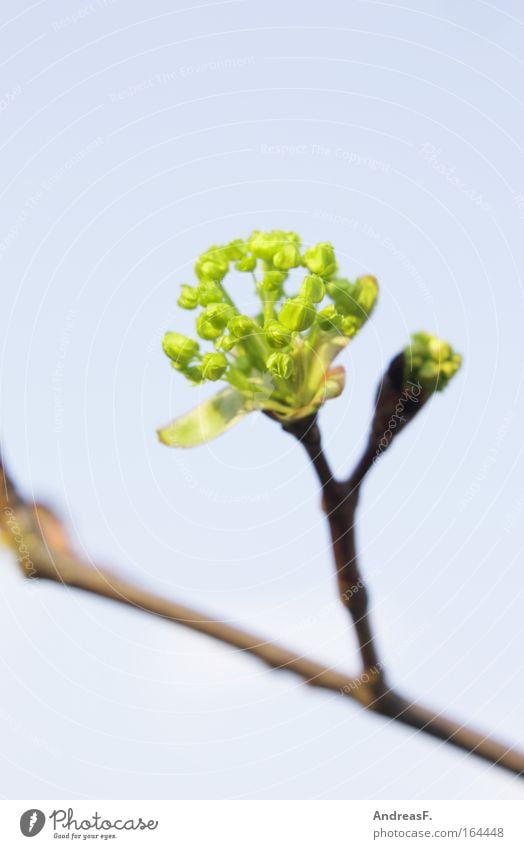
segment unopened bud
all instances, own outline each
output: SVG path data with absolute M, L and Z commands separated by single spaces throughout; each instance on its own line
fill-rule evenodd
M 175 364 L 184 365 L 188 363 L 199 352 L 199 346 L 197 341 L 177 332 L 166 332 L 163 338 L 162 346 L 165 353 Z
M 196 308 L 199 303 L 199 298 L 197 289 L 188 285 L 182 285 L 181 292 L 177 302 L 181 308 L 190 310 Z
M 231 335 L 239 339 L 253 334 L 255 332 L 256 326 L 255 322 L 249 317 L 245 315 L 235 315 L 228 323 L 228 329 Z
M 254 255 L 247 255 L 235 263 L 235 267 L 238 271 L 245 272 L 249 272 L 253 271 L 256 267 L 257 259 Z
M 325 286 L 321 277 L 315 274 L 313 274 L 305 277 L 300 288 L 300 296 L 315 303 L 321 302 L 325 294 Z
M 278 292 L 286 278 L 286 273 L 281 271 L 267 271 L 264 275 L 260 284 L 260 289 L 267 292 Z
M 351 315 L 342 318 L 341 325 L 341 329 L 343 334 L 351 339 L 356 334 L 362 325 L 362 321 L 355 316 Z
M 228 361 L 224 354 L 220 353 L 205 353 L 202 359 L 202 374 L 203 378 L 213 381 L 219 380 L 225 372 L 228 366 Z
M 198 300 L 201 306 L 205 307 L 215 303 L 221 303 L 224 298 L 222 288 L 211 280 L 202 280 L 197 287 Z
M 304 253 L 303 260 L 304 264 L 312 273 L 317 274 L 324 278 L 328 278 L 335 273 L 337 265 L 333 248 L 329 242 L 320 243 L 310 248 Z
M 277 269 L 286 270 L 297 267 L 300 263 L 300 252 L 297 244 L 289 243 L 282 246 L 273 256 L 273 264 Z
M 294 331 L 302 331 L 308 328 L 313 324 L 316 314 L 315 310 L 311 302 L 299 297 L 295 297 L 285 301 L 281 309 L 278 317 L 280 322 L 289 330 Z
M 340 331 L 343 318 L 343 316 L 339 313 L 334 305 L 329 305 L 318 312 L 318 323 L 320 328 L 324 331 Z
M 285 380 L 289 379 L 292 375 L 294 370 L 294 362 L 292 357 L 288 354 L 280 352 L 274 352 L 269 357 L 266 363 L 268 370 L 275 376 Z
M 417 379 L 422 385 L 426 392 L 440 391 L 446 386 L 459 369 L 462 361 L 461 356 L 453 351 L 450 345 L 445 341 L 424 332 L 413 334 L 411 345 L 406 349 L 404 357 L 405 361 L 405 378 Z
M 291 332 L 282 324 L 278 321 L 274 320 L 268 323 L 264 328 L 264 332 L 269 343 L 272 347 L 281 348 L 287 346 L 291 340 Z
M 203 339 L 210 340 L 218 338 L 223 332 L 227 324 L 233 313 L 233 308 L 226 304 L 210 304 L 198 317 L 196 323 L 197 334 Z
M 195 265 L 195 271 L 199 279 L 207 279 L 221 281 L 227 272 L 229 264 L 225 249 L 218 246 L 214 246 L 198 258 Z

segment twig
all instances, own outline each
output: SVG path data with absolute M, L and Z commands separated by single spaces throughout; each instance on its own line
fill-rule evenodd
M 364 672 L 359 677 L 350 677 L 248 632 L 207 616 L 200 612 L 160 597 L 121 579 L 104 569 L 94 568 L 80 559 L 72 550 L 61 522 L 51 511 L 39 504 L 30 505 L 20 495 L 4 471 L 4 486 L 0 493 L 0 526 L 16 555 L 22 571 L 28 578 L 50 580 L 83 590 L 100 597 L 128 605 L 140 611 L 160 617 L 210 637 L 256 657 L 271 668 L 294 673 L 309 685 L 338 693 L 355 701 L 372 712 L 392 719 L 442 740 L 519 775 L 524 775 L 524 754 L 518 751 L 416 704 L 389 690 L 377 698 L 376 679 L 373 673 Z

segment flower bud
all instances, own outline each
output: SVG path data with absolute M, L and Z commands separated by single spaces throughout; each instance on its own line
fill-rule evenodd
M 253 334 L 256 329 L 256 325 L 252 318 L 245 315 L 235 315 L 228 323 L 228 329 L 232 336 L 239 339 Z
M 300 264 L 300 253 L 298 245 L 293 243 L 286 243 L 273 255 L 273 263 L 276 268 L 282 270 L 289 270 L 296 267 Z
M 268 342 L 272 347 L 281 348 L 287 346 L 291 340 L 291 334 L 286 327 L 277 320 L 272 320 L 264 328 L 264 332 Z
M 281 309 L 278 317 L 280 322 L 289 330 L 294 331 L 301 331 L 305 330 L 311 326 L 315 320 L 316 312 L 310 301 L 300 297 L 286 299 Z
M 224 354 L 220 353 L 205 353 L 202 359 L 202 374 L 203 378 L 213 381 L 219 380 L 225 372 L 228 366 L 228 361 Z
M 256 258 L 260 258 L 266 261 L 271 261 L 275 253 L 279 247 L 279 241 L 276 235 L 277 231 L 266 232 L 260 231 L 253 231 L 248 240 L 248 247 Z
M 242 239 L 237 239 L 230 242 L 223 248 L 223 252 L 227 259 L 233 261 L 241 260 L 246 255 L 247 249 L 246 242 Z
M 329 305 L 318 312 L 318 323 L 321 330 L 331 332 L 337 332 L 341 330 L 341 324 L 343 317 L 337 310 L 334 305 Z
M 235 265 L 236 270 L 243 272 L 249 272 L 253 271 L 256 267 L 257 259 L 254 255 L 246 255 L 238 261 Z
M 335 272 L 337 267 L 333 248 L 329 242 L 320 243 L 310 248 L 304 253 L 303 260 L 306 267 L 313 273 L 325 278 L 329 277 Z
M 341 323 L 341 329 L 343 334 L 351 339 L 356 334 L 362 325 L 362 321 L 358 318 L 352 315 L 348 315 L 350 316 L 343 317 Z
M 226 353 L 230 351 L 234 348 L 238 340 L 229 335 L 225 335 L 216 339 L 215 344 L 216 347 L 226 352 Z
M 325 287 L 322 278 L 314 274 L 305 277 L 300 288 L 300 296 L 315 303 L 319 303 L 324 298 L 325 292 Z
M 217 281 L 221 281 L 229 269 L 229 264 L 225 249 L 219 246 L 213 246 L 200 256 L 195 263 L 195 271 L 199 279 L 208 279 Z
M 462 361 L 461 356 L 453 351 L 449 343 L 427 333 L 421 332 L 413 335 L 411 345 L 405 350 L 405 378 L 418 379 L 426 392 L 440 391 L 446 386 L 459 369 Z
M 162 345 L 165 354 L 172 360 L 174 364 L 182 366 L 187 364 L 199 352 L 199 345 L 197 341 L 177 332 L 166 332 L 163 338 Z
M 188 285 L 182 285 L 181 293 L 177 302 L 181 308 L 191 310 L 197 307 L 199 302 L 198 290 L 195 288 Z
M 210 304 L 198 317 L 196 323 L 197 334 L 203 339 L 210 340 L 218 338 L 223 332 L 229 320 L 233 314 L 233 308 L 226 304 Z
M 263 276 L 261 283 L 259 285 L 260 289 L 266 292 L 278 292 L 286 278 L 286 273 L 281 271 L 267 271 Z
M 292 375 L 294 370 L 294 362 L 292 357 L 288 354 L 280 352 L 274 352 L 269 357 L 266 363 L 268 370 L 275 376 L 285 380 L 289 379 Z
M 205 279 L 200 282 L 196 290 L 198 295 L 198 300 L 201 306 L 205 307 L 215 303 L 221 303 L 223 300 L 223 292 L 219 285 L 218 285 L 212 280 Z

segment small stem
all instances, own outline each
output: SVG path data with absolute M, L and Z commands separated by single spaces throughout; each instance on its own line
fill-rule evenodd
M 309 457 L 322 487 L 322 506 L 329 524 L 340 599 L 352 618 L 359 645 L 359 649 L 364 669 L 373 672 L 377 695 L 385 690 L 384 668 L 379 658 L 370 622 L 368 592 L 358 565 L 355 541 L 355 514 L 358 498 L 358 489 L 351 491 L 334 477 L 322 447 L 320 432 L 315 415 L 282 426 L 284 430 L 293 435 L 301 442 Z

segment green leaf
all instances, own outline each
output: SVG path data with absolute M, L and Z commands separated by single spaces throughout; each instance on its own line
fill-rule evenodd
M 233 388 L 226 388 L 203 403 L 188 413 L 179 417 L 163 428 L 158 431 L 160 441 L 168 446 L 188 448 L 202 444 L 222 434 L 242 418 L 249 410 L 245 396 Z

